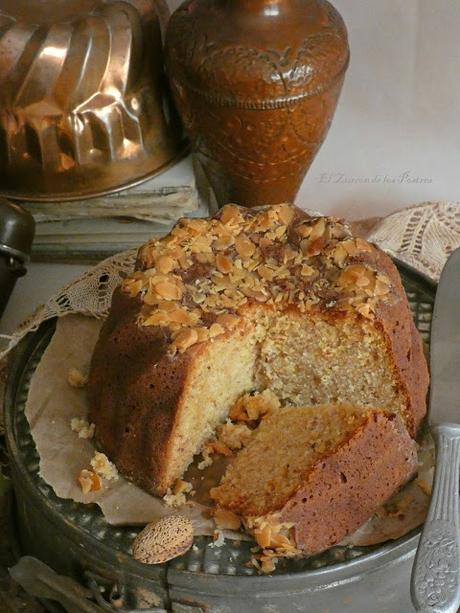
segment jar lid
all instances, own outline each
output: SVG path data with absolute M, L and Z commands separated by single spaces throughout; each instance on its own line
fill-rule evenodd
M 35 229 L 35 222 L 33 216 L 21 206 L 14 204 L 3 198 L 0 198 L 0 251 L 4 251 L 21 260 L 27 260 L 30 256 Z

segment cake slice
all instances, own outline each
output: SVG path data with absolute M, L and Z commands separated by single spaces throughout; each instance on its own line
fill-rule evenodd
M 218 506 L 239 515 L 263 548 L 278 550 L 277 555 L 311 555 L 329 548 L 357 529 L 395 492 L 406 482 L 416 470 L 417 460 L 416 445 L 407 432 L 400 417 L 385 411 L 359 408 L 349 405 L 329 405 L 304 408 L 285 408 L 275 411 L 263 420 L 245 448 L 236 456 L 228 468 L 219 486 L 211 490 L 211 496 Z

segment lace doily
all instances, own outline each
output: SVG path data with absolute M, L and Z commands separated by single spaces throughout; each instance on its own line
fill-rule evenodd
M 460 203 L 425 203 L 394 213 L 386 218 L 359 222 L 355 225 L 368 240 L 376 244 L 391 255 L 398 258 L 433 280 L 438 280 L 447 257 L 460 245 Z M 42 322 L 49 319 L 73 313 L 78 313 L 101 318 L 107 316 L 113 291 L 125 276 L 133 270 L 136 257 L 136 250 L 130 250 L 108 258 L 66 286 L 39 308 L 16 330 L 12 336 L 6 337 L 7 346 L 0 354 L 0 360 L 29 332 L 37 329 Z

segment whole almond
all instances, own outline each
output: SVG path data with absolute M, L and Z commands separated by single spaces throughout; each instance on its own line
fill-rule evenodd
M 132 554 L 134 559 L 145 564 L 161 564 L 186 553 L 193 543 L 194 530 L 192 522 L 187 518 L 177 515 L 172 515 L 161 519 L 157 522 L 148 524 L 137 536 L 134 541 L 132 547 Z

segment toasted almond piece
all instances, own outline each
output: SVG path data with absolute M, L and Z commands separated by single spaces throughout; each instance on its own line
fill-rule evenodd
M 261 561 L 260 569 L 262 573 L 267 574 L 271 573 L 272 572 L 276 569 L 276 564 L 277 558 L 275 557 L 268 557 L 264 556 Z
M 325 236 L 321 236 L 310 240 L 306 250 L 306 255 L 311 257 L 316 256 L 320 254 L 324 248 L 327 242 Z
M 227 256 L 220 254 L 219 253 L 216 257 L 216 266 L 218 270 L 224 274 L 226 274 L 230 273 L 233 269 L 233 264 L 231 259 Z
M 342 243 L 338 243 L 333 252 L 333 256 L 335 264 L 340 267 L 343 267 L 344 263 L 348 256 L 348 253 Z
M 141 324 L 144 326 L 162 326 L 164 327 L 169 325 L 170 321 L 170 313 L 162 311 L 157 311 L 141 320 Z
M 85 495 L 93 491 L 94 492 L 98 491 L 102 489 L 102 481 L 100 477 L 94 472 L 86 469 L 82 469 L 78 477 L 78 480 L 83 493 Z
M 233 204 L 226 204 L 221 210 L 220 220 L 225 225 L 238 223 L 242 221 L 242 217 L 240 212 L 239 207 Z
M 193 328 L 188 328 L 179 332 L 175 338 L 174 343 L 178 350 L 182 353 L 198 341 L 198 332 Z
M 214 513 L 214 520 L 218 528 L 222 529 L 233 530 L 239 530 L 241 526 L 241 519 L 234 513 L 225 509 L 217 508 Z
M 224 333 L 225 331 L 224 327 L 218 323 L 214 323 L 210 326 L 209 330 L 209 334 L 211 338 L 212 338 L 219 335 Z
M 182 479 L 177 479 L 175 483 L 174 484 L 173 491 L 174 495 L 191 492 L 192 488 L 192 484 Z
M 266 265 L 262 265 L 257 269 L 257 274 L 258 272 L 259 276 L 268 281 L 272 281 L 274 276 L 274 271 L 267 266 Z
M 180 300 L 182 297 L 182 291 L 179 285 L 171 281 L 163 281 L 155 284 L 155 290 L 160 297 L 166 300 Z
M 373 310 L 371 302 L 367 302 L 356 307 L 357 312 L 361 314 L 364 318 L 370 319 L 372 318 Z
M 361 238 L 357 237 L 356 239 L 355 237 L 355 243 L 360 252 L 372 252 L 372 248 L 370 244 L 368 242 Z
M 230 235 L 225 235 L 220 237 L 215 240 L 212 246 L 213 246 L 214 250 L 218 251 L 227 249 L 233 245 L 234 244 L 234 240 L 233 236 L 229 234 Z
M 303 264 L 301 268 L 301 276 L 305 276 L 307 277 L 311 276 L 315 273 L 315 269 L 309 265 Z
M 262 527 L 254 529 L 254 536 L 256 541 L 260 547 L 264 549 L 270 547 L 271 542 L 272 538 L 272 527 L 267 523 Z
M 340 287 L 365 287 L 370 285 L 371 281 L 374 277 L 374 272 L 362 264 L 352 264 L 342 271 L 337 282 Z
M 221 325 L 225 328 L 232 330 L 240 322 L 240 318 L 236 315 L 228 314 L 222 314 L 217 317 L 216 322 L 217 323 Z
M 199 234 L 200 233 L 205 232 L 208 228 L 209 220 L 205 219 L 193 218 L 183 218 L 182 221 L 183 225 Z
M 311 232 L 310 236 L 311 240 L 315 240 L 319 238 L 324 236 L 326 229 L 326 221 L 324 217 L 321 217 L 313 224 L 311 228 Z
M 177 515 L 173 515 L 162 518 L 158 522 L 148 524 L 137 536 L 134 541 L 132 547 L 132 554 L 134 559 L 145 564 L 161 564 L 186 553 L 193 543 L 194 530 L 192 522 L 187 518 Z
M 197 333 L 198 339 L 197 337 L 197 342 L 203 342 L 209 339 L 209 329 L 204 327 L 196 327 L 198 328 L 194 328 L 194 329 Z
M 289 538 L 286 536 L 282 534 L 273 534 L 271 540 L 270 547 L 274 548 L 278 548 L 289 549 L 292 547 L 292 543 L 291 543 Z
M 378 297 L 382 297 L 386 295 L 390 292 L 390 287 L 387 282 L 380 277 L 378 276 L 376 279 L 374 289 L 373 291 L 374 295 Z
M 307 223 L 304 222 L 296 227 L 295 232 L 302 238 L 309 238 L 311 234 L 312 230 L 312 228 L 311 224 Z
M 168 317 L 170 322 L 175 323 L 182 325 L 187 325 L 189 326 L 197 322 L 197 316 L 189 311 L 182 309 L 177 309 L 168 313 Z
M 128 293 L 132 298 L 136 297 L 143 288 L 144 282 L 142 279 L 126 279 L 122 284 L 122 288 L 124 292 Z
M 191 252 L 196 253 L 211 252 L 210 241 L 210 237 L 202 236 L 198 236 L 193 242 L 191 246 Z
M 84 387 L 88 381 L 88 377 L 83 374 L 80 370 L 74 367 L 70 367 L 68 371 L 67 376 L 67 381 L 71 387 L 80 388 Z
M 288 225 L 290 224 L 294 216 L 294 210 L 292 206 L 290 205 L 281 205 L 278 211 L 278 215 L 283 224 Z
M 225 457 L 230 457 L 232 454 L 232 450 L 226 445 L 220 441 L 218 440 L 213 440 L 208 443 L 208 447 L 214 452 L 220 455 L 227 456 Z
M 248 258 L 254 255 L 256 248 L 253 242 L 249 238 L 242 236 L 238 236 L 235 240 L 235 248 L 237 252 L 241 258 Z
M 274 232 L 276 238 L 280 239 L 281 238 L 286 234 L 287 228 L 287 227 L 283 225 L 284 226 L 279 226 Z
M 158 310 L 165 312 L 171 312 L 177 310 L 179 304 L 175 301 L 161 301 L 161 300 L 156 303 L 157 305 Z
M 173 258 L 167 255 L 163 255 L 158 258 L 155 264 L 156 269 L 161 273 L 165 275 L 172 271 L 175 265 L 175 262 Z

